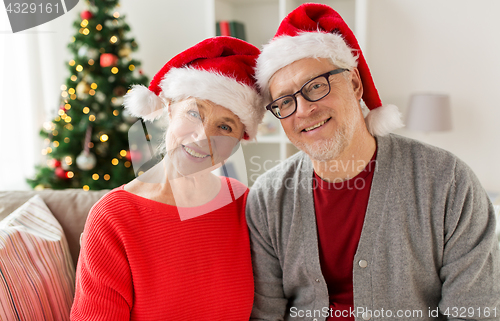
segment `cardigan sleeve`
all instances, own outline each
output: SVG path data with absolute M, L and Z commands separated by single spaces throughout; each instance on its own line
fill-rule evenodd
M 264 197 L 265 191 L 258 189 L 251 189 L 247 201 L 246 209 L 247 223 L 249 228 L 255 289 L 254 304 L 250 320 L 284 320 L 288 300 L 285 297 L 283 290 L 283 274 L 279 259 L 272 241 L 272 236 L 270 232 L 267 217 L 268 211 Z
M 114 218 L 115 207 L 109 197 L 104 196 L 91 210 L 85 226 L 77 268 L 75 298 L 71 312 L 71 320 L 130 320 L 130 313 L 133 303 L 132 278 L 121 236 L 120 224 Z
M 449 320 L 463 320 L 463 316 L 476 320 L 500 320 L 500 258 L 497 239 L 495 233 L 495 216 L 493 207 L 486 193 L 473 173 L 465 164 L 458 160 L 454 172 L 454 179 L 448 194 L 447 207 L 444 225 L 444 243 L 442 267 L 440 271 L 440 277 L 442 281 L 442 296 L 439 304 L 440 312 L 448 316 Z

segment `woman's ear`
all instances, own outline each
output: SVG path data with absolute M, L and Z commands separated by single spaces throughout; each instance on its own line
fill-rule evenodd
M 168 98 L 163 98 L 165 106 L 166 106 L 167 112 L 169 118 L 169 122 L 171 120 L 172 116 L 171 110 L 172 106 L 172 100 Z

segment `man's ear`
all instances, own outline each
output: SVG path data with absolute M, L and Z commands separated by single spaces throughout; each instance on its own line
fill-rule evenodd
M 356 68 L 352 68 L 351 73 L 351 81 L 353 88 L 353 92 L 355 93 L 356 99 L 358 101 L 362 99 L 363 93 L 363 87 L 358 69 Z

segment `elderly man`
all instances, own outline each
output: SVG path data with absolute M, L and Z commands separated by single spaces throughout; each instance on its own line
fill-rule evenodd
M 282 22 L 274 39 L 265 46 L 257 64 L 257 78 L 269 110 L 279 119 L 290 141 L 302 151 L 260 177 L 250 192 L 247 204 L 247 220 L 251 236 L 255 283 L 255 296 L 252 320 L 383 320 L 500 319 L 500 257 L 495 234 L 495 219 L 492 205 L 474 174 L 464 163 L 446 151 L 389 133 L 401 124 L 396 106 L 382 106 L 366 62 L 353 34 L 339 15 L 327 5 L 304 4 L 288 15 Z M 362 109 L 362 100 L 370 112 L 364 118 Z

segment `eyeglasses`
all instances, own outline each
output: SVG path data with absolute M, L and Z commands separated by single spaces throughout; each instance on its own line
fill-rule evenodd
M 310 102 L 318 101 L 327 96 L 331 90 L 331 86 L 329 80 L 329 76 L 341 73 L 350 70 L 343 68 L 338 68 L 316 77 L 306 82 L 298 91 L 293 94 L 280 97 L 275 100 L 266 106 L 266 109 L 270 111 L 279 119 L 283 119 L 292 115 L 297 110 L 297 102 L 296 95 L 301 94 L 303 98 Z

